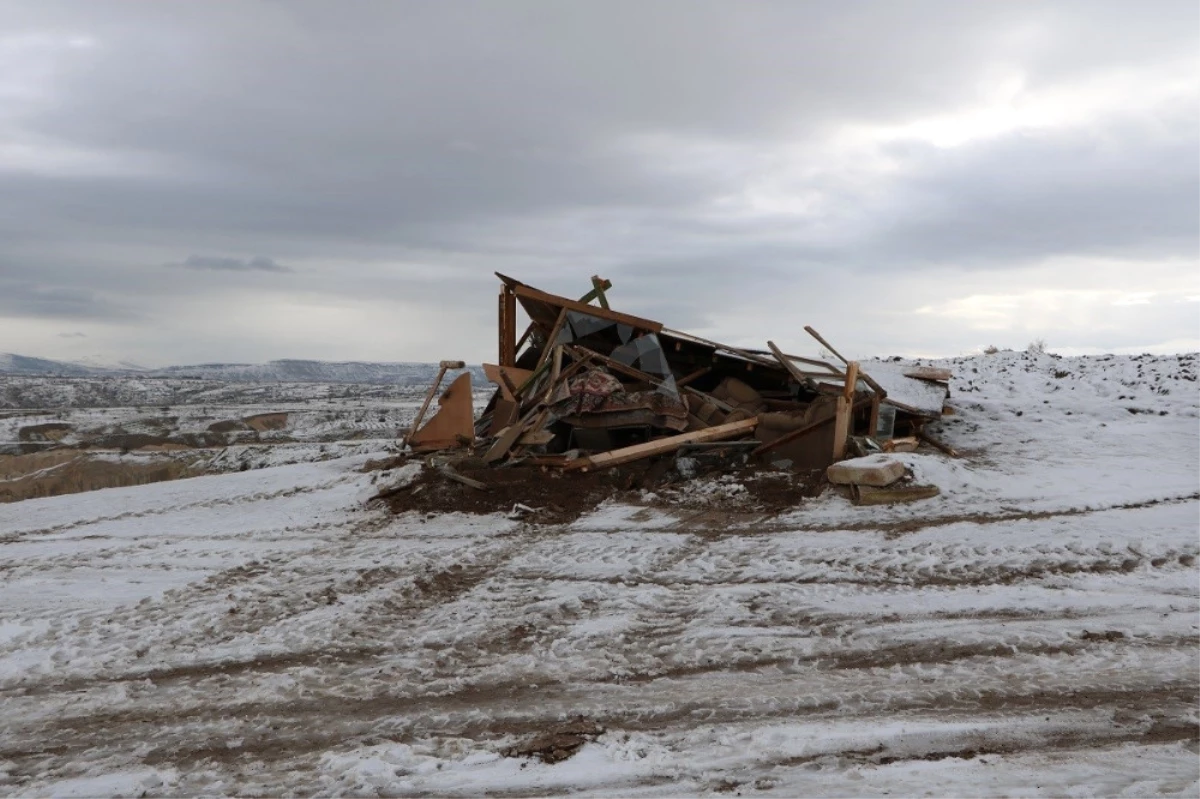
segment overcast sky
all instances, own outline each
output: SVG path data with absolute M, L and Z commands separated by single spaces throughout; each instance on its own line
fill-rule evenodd
M 595 273 L 613 280 L 613 306 L 728 343 L 812 350 L 802 326 L 812 324 L 848 355 L 958 355 L 993 345 L 1020 348 L 1038 338 L 1060 353 L 1200 350 L 1200 3 L 1184 2 L 683 2 L 599 0 L 591 2 L 137 2 L 0 0 L 0 352 L 163 364 L 301 358 L 352 360 L 495 360 L 496 269 L 553 292 L 581 296 Z

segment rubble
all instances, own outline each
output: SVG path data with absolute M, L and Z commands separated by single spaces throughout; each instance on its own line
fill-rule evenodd
M 949 370 L 887 363 L 871 364 L 871 373 L 844 357 L 812 327 L 804 328 L 836 361 L 787 353 L 770 340 L 765 351 L 733 347 L 668 328 L 661 322 L 612 309 L 607 296 L 612 282 L 593 276 L 591 289 L 579 299 L 550 294 L 498 273 L 501 284 L 498 300 L 498 363 L 482 365 L 487 379 L 497 387 L 479 417 L 472 417 L 470 373 L 461 374 L 440 397 L 437 412 L 423 425 L 424 415 L 448 370 L 464 368 L 462 361 L 444 361 L 406 441 L 413 452 L 461 451 L 460 458 L 490 469 L 525 468 L 575 476 L 653 459 L 685 462 L 684 470 L 752 463 L 803 473 L 821 472 L 848 457 L 882 451 L 910 451 L 923 442 L 950 454 L 954 451 L 924 433 L 924 424 L 940 418 L 948 392 Z M 443 476 L 470 487 L 471 483 L 449 465 L 440 468 Z M 830 479 L 852 467 L 853 459 L 830 471 Z M 846 481 L 857 485 L 886 486 L 899 476 L 885 482 Z M 518 308 L 528 320 L 519 337 Z

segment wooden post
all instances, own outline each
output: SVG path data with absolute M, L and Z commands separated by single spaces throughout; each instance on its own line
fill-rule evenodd
M 502 286 L 499 297 L 499 366 L 515 366 L 516 362 L 517 343 L 516 338 L 516 295 L 508 286 Z
M 838 398 L 837 402 L 833 449 L 833 459 L 836 461 L 844 459 L 847 441 L 850 433 L 850 427 L 855 389 L 858 378 L 858 363 L 853 361 L 847 365 L 845 385 L 842 393 Z

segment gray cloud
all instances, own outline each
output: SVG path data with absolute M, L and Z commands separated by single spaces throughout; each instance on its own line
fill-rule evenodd
M 277 263 L 274 259 L 262 256 L 255 256 L 248 258 L 240 258 L 191 254 L 180 263 L 171 263 L 166 266 L 196 270 L 217 271 L 231 271 L 248 272 L 252 271 L 273 272 L 293 272 L 293 268 Z
M 124 318 L 131 315 L 120 303 L 109 297 L 90 289 L 45 285 L 0 279 L 0 316 L 32 318 L 42 317 L 104 320 Z
M 87 334 L 81 332 L 75 331 L 77 332 L 69 332 L 59 333 L 57 337 L 64 338 L 86 338 Z
M 24 318 L 75 316 L 115 318 L 136 307 L 155 324 L 157 352 L 112 355 L 172 361 L 174 310 L 193 298 L 235 302 L 248 279 L 213 281 L 211 272 L 292 273 L 288 280 L 255 281 L 261 358 L 305 354 L 306 332 L 265 326 L 302 301 L 344 308 L 390 300 L 399 314 L 439 305 L 462 332 L 490 321 L 494 269 L 562 293 L 581 294 L 594 272 L 613 278 L 622 307 L 675 325 L 720 331 L 739 311 L 792 291 L 806 309 L 832 306 L 808 291 L 846 291 L 830 274 L 857 280 L 991 278 L 998 286 L 1029 265 L 1061 257 L 1193 262 L 1200 243 L 1200 135 L 1194 66 L 1200 13 L 1192 1 L 1136 7 L 1123 2 L 746 4 L 718 2 L 463 3 L 450 6 L 364 1 L 348 9 L 302 0 L 288 3 L 202 4 L 167 9 L 114 2 L 9 4 L 0 31 L 0 139 L 18 145 L 0 153 L 0 284 L 25 292 L 0 298 L 0 315 Z M 1060 119 L 992 131 L 946 148 L 917 137 L 870 138 L 880 131 L 944 114 L 986 117 L 996 105 L 1018 111 L 1043 94 Z M 438 359 L 414 331 L 392 347 L 396 357 Z M 451 348 L 464 356 L 488 346 L 451 331 Z M 1155 103 L 1141 102 L 1180 73 L 1183 88 Z M 1074 97 L 1097 98 L 1104 112 L 1070 114 Z M 1180 316 L 1163 315 L 1163 338 L 1180 337 Z M 5 72 L 7 35 L 26 43 Z M 1008 105 L 994 99 L 1009 82 L 1021 89 Z M 908 324 L 912 347 L 926 341 Z

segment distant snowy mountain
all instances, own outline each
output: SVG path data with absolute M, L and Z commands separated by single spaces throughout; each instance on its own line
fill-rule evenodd
M 8 353 L 0 353 L 0 374 L 26 376 L 64 376 L 83 377 L 96 375 L 100 370 L 88 366 Z
M 147 372 L 145 376 L 185 378 L 197 378 L 211 380 L 264 382 L 310 382 L 333 383 L 394 384 L 427 383 L 436 373 L 437 365 L 429 363 L 329 362 L 309 360 L 279 360 L 261 364 L 207 364 L 168 367 Z M 480 367 L 470 367 L 475 377 L 481 381 L 485 379 Z
M 235 382 L 300 382 L 410 385 L 428 383 L 436 373 L 437 365 L 432 363 L 332 362 L 309 360 L 278 360 L 263 364 L 236 364 L 216 363 L 146 369 L 130 364 L 104 366 L 88 363 L 66 362 L 9 354 L 0 354 L 0 375 L 81 377 L 134 376 L 146 378 L 196 379 Z M 480 367 L 469 367 L 476 382 L 482 384 L 485 378 Z

